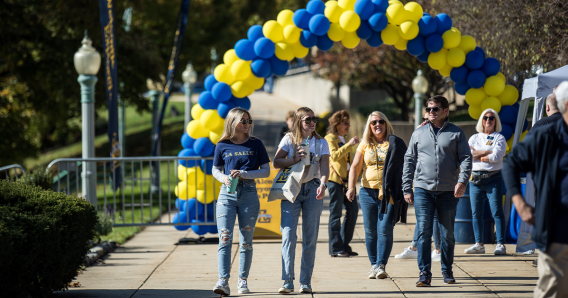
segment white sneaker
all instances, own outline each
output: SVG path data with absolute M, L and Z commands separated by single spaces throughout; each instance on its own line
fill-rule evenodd
M 409 247 L 405 248 L 405 250 L 400 254 L 395 255 L 395 258 L 404 259 L 417 259 L 418 255 L 418 254 L 417 250 L 412 250 L 410 245 Z
M 464 250 L 464 253 L 469 254 L 484 254 L 485 252 L 485 247 L 482 245 L 480 245 L 476 243 L 470 247 Z
M 245 279 L 239 279 L 237 287 L 239 295 L 240 294 L 245 294 L 250 293 L 249 289 L 248 288 L 247 280 Z
M 377 270 L 376 265 L 373 265 L 370 270 L 368 278 L 370 279 L 374 279 L 376 278 Z
M 432 261 L 441 262 L 441 251 L 440 253 L 436 253 L 436 250 L 433 250 L 431 254 L 431 259 Z
M 225 296 L 229 296 L 230 294 L 230 288 L 228 284 L 228 279 L 219 279 L 215 286 L 214 285 L 213 291 L 215 294 L 219 294 Z
M 376 279 L 383 279 L 387 277 L 387 274 L 385 270 L 385 266 L 380 264 L 376 271 Z
M 497 244 L 496 248 L 494 252 L 494 255 L 506 255 L 506 247 L 502 244 Z

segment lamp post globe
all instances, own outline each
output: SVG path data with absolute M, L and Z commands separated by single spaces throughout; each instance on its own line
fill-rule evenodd
M 412 82 L 412 88 L 414 92 L 415 104 L 415 127 L 417 128 L 422 121 L 422 108 L 423 98 L 428 90 L 428 81 L 421 70 L 418 70 L 417 75 Z
M 184 83 L 185 94 L 186 96 L 185 113 L 185 119 L 184 123 L 185 123 L 184 127 L 186 127 L 188 123 L 192 120 L 191 117 L 191 112 L 192 104 L 191 100 L 192 90 L 191 91 L 192 86 L 197 80 L 197 74 L 194 70 L 191 63 L 188 63 L 185 70 L 182 73 L 182 79 Z

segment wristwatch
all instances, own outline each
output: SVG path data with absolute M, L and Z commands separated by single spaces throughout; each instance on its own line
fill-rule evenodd
M 320 186 L 324 186 L 327 190 L 327 185 L 325 183 L 321 183 Z

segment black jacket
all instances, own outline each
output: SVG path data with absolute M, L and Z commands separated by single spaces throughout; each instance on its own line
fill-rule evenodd
M 383 200 L 381 200 L 380 213 L 386 214 L 389 200 L 388 198 L 392 197 L 395 209 L 395 215 L 393 225 L 400 220 L 401 222 L 406 223 L 408 204 L 404 199 L 402 187 L 402 177 L 404 161 L 404 157 L 407 149 L 406 143 L 400 138 L 393 135 L 389 136 L 389 147 L 386 156 L 385 163 L 383 169 L 383 181 L 382 185 L 383 191 Z
M 554 122 L 544 126 L 538 127 L 528 134 L 523 142 L 517 144 L 513 149 L 512 153 L 508 155 L 505 162 L 502 170 L 504 180 L 507 190 L 511 195 L 522 194 L 521 189 L 520 176 L 521 172 L 532 172 L 535 188 L 535 227 L 532 234 L 532 238 L 535 242 L 540 250 L 545 251 L 550 243 L 555 215 L 554 201 L 557 196 L 555 193 L 557 180 L 557 173 L 559 161 L 561 154 L 562 142 L 561 138 L 562 126 L 566 124 L 563 118 L 559 118 Z
M 529 133 L 538 127 L 543 126 L 556 121 L 560 118 L 562 118 L 560 111 L 547 117 L 541 119 L 534 124 L 529 132 Z

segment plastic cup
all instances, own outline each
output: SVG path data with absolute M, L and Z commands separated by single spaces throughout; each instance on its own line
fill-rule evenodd
M 300 145 L 304 151 L 306 155 L 306 156 L 303 160 L 303 164 L 306 165 L 310 165 L 310 154 L 309 145 Z
M 227 186 L 227 191 L 230 195 L 231 194 L 235 193 L 239 179 L 239 177 L 234 177 L 236 178 L 230 177 L 229 176 L 231 184 L 228 188 Z

